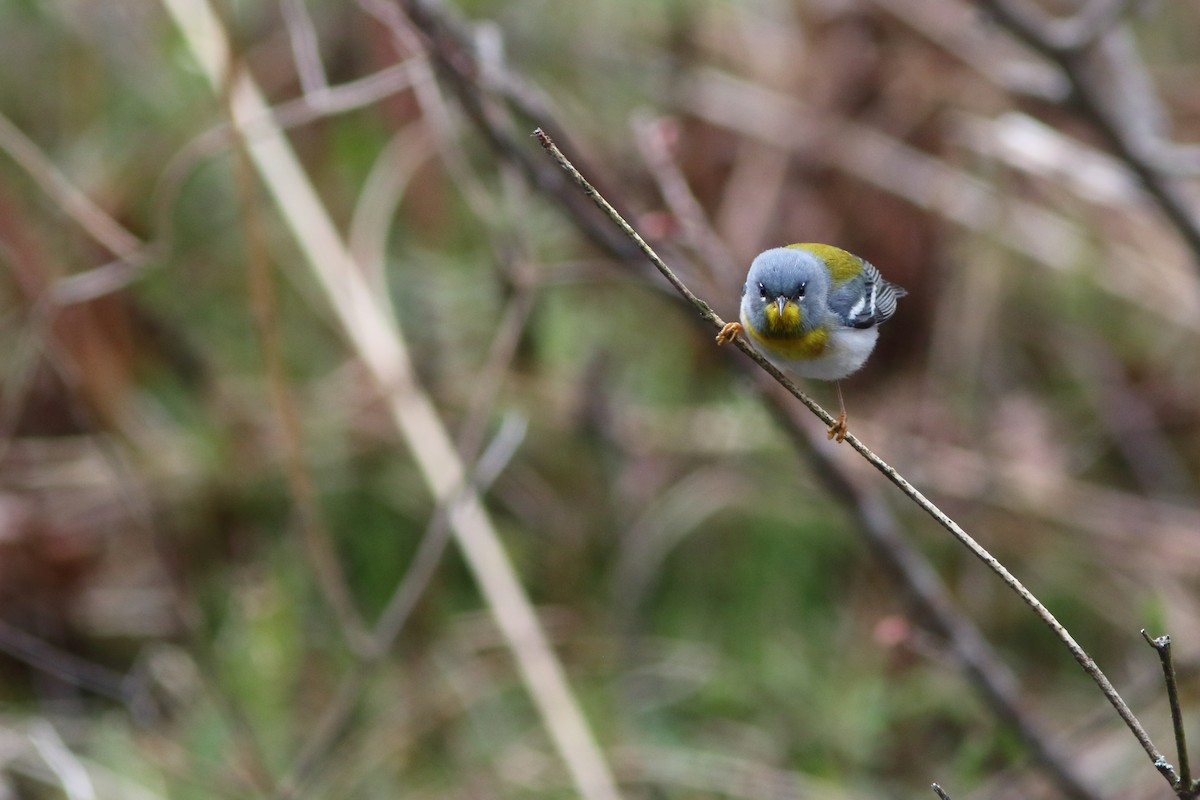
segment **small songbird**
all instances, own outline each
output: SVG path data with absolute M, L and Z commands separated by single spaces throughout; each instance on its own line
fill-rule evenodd
M 767 250 L 753 259 L 741 295 L 740 323 L 728 323 L 717 336 L 717 344 L 726 344 L 744 330 L 750 343 L 770 362 L 787 375 L 837 382 L 860 369 L 872 351 L 878 338 L 878 327 L 895 313 L 898 298 L 907 294 L 904 289 L 884 279 L 876 267 L 861 258 L 834 246 L 812 243 L 803 243 Z M 847 432 L 845 407 L 839 382 L 837 386 L 841 414 L 829 432 L 829 438 L 843 441 Z

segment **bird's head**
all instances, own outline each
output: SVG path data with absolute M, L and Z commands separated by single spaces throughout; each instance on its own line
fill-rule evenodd
M 817 255 L 804 250 L 789 248 L 775 248 L 762 253 L 752 262 L 742 293 L 742 311 L 747 320 L 760 332 L 769 336 L 797 336 L 820 324 L 824 317 L 824 304 L 828 295 L 829 281 L 828 273 Z

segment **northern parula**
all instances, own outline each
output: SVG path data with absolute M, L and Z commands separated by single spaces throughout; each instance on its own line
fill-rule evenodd
M 907 294 L 904 289 L 884 279 L 877 268 L 863 259 L 837 247 L 813 243 L 801 243 L 764 251 L 752 261 L 741 295 L 740 323 L 728 323 L 717 336 L 718 345 L 727 343 L 744 330 L 750 343 L 768 360 L 787 375 L 837 382 L 860 369 L 874 348 L 878 337 L 878 327 L 895 313 L 898 298 Z M 842 442 L 847 432 L 846 413 L 839 382 L 837 386 L 841 413 L 828 435 Z

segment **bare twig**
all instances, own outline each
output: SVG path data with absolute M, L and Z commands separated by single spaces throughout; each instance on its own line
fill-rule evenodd
M 948 531 L 979 560 L 1000 577 L 1003 582 L 1022 599 L 1065 646 L 1081 667 L 1098 686 L 1146 752 L 1157 769 L 1174 785 L 1176 779 L 1174 769 L 1167 764 L 1134 714 L 1099 667 L 1046 607 L 1001 563 L 910 483 L 894 468 L 885 462 L 852 434 L 847 434 L 845 441 L 912 501 Z M 663 276 L 697 311 L 702 319 L 718 331 L 724 326 L 724 321 L 685 285 L 645 241 L 613 208 L 578 171 L 540 128 L 533 133 L 542 146 L 579 187 L 642 252 Z M 734 341 L 737 347 L 767 372 L 827 425 L 833 425 L 833 417 L 805 394 L 759 353 L 739 338 Z
M 1149 645 L 1155 649 L 1160 660 L 1169 702 L 1178 756 L 1178 782 L 1176 790 L 1179 797 L 1196 797 L 1198 787 L 1193 784 L 1186 741 L 1186 735 L 1178 692 L 1177 678 L 1171 651 L 1171 639 L 1169 634 L 1153 638 L 1143 629 L 1141 635 Z
M 941 800 L 950 800 L 950 796 L 944 791 L 940 785 L 936 783 L 932 783 L 931 788 Z

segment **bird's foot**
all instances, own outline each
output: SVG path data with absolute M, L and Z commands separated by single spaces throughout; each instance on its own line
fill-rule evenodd
M 718 346 L 724 345 L 733 341 L 737 335 L 743 332 L 743 326 L 737 322 L 730 322 L 725 325 L 717 335 L 715 339 Z
M 831 440 L 835 439 L 839 443 L 843 442 L 848 433 L 847 416 L 844 411 L 835 421 L 828 431 L 827 438 Z

